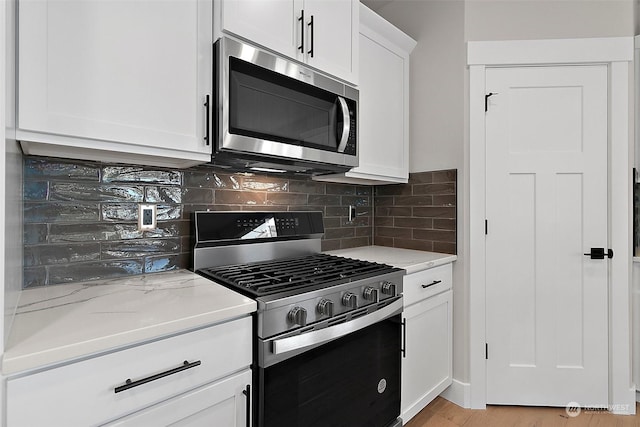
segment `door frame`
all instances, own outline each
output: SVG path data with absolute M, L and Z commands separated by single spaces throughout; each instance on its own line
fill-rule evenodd
M 486 315 L 485 182 L 485 73 L 487 68 L 518 66 L 607 64 L 608 68 L 609 87 L 608 94 L 608 247 L 614 249 L 615 255 L 610 261 L 609 280 L 609 411 L 621 414 L 635 414 L 635 386 L 632 377 L 631 316 L 632 229 L 632 174 L 634 154 L 633 139 L 633 121 L 632 72 L 634 48 L 634 37 L 614 37 L 608 38 L 565 39 L 467 42 L 467 64 L 469 68 L 469 143 L 465 148 L 465 164 L 469 171 L 468 227 L 469 261 L 467 269 L 469 296 L 469 394 L 468 407 L 484 409 L 486 405 L 486 368 L 485 353 L 486 331 Z

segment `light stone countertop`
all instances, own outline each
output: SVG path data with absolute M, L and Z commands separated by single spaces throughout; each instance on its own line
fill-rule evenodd
M 38 368 L 146 341 L 247 315 L 256 310 L 256 302 L 209 280 L 186 270 L 72 284 L 50 286 L 24 290 L 21 295 L 2 363 L 2 370 L 5 375 Z
M 386 264 L 403 269 L 409 274 L 453 262 L 457 259 L 456 255 L 405 249 L 379 246 L 367 246 L 348 249 L 335 250 L 326 252 L 328 254 L 358 259 Z

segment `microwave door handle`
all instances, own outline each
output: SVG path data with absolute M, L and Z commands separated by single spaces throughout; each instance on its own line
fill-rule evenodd
M 344 154 L 349 136 L 351 124 L 350 120 L 349 109 L 347 104 L 344 98 L 338 95 L 337 99 L 342 113 L 343 123 L 343 128 L 340 142 L 339 143 L 337 151 Z

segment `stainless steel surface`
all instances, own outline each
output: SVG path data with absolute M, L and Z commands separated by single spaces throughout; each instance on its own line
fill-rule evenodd
M 265 157 L 271 161 L 280 158 L 324 164 L 341 165 L 347 168 L 358 166 L 358 154 L 354 155 L 328 151 L 233 134 L 229 133 L 229 94 L 228 57 L 233 56 L 287 76 L 321 88 L 339 95 L 358 100 L 358 90 L 348 86 L 292 61 L 279 57 L 248 44 L 239 42 L 224 36 L 220 41 L 221 45 L 218 54 L 217 63 L 219 64 L 218 91 L 217 105 L 219 129 L 217 136 L 217 150 L 258 154 Z
M 349 308 L 356 308 L 357 306 L 357 295 L 351 292 L 348 292 L 343 295 L 342 300 L 342 305 Z
M 381 291 L 383 294 L 390 295 L 395 295 L 396 293 L 396 285 L 390 282 L 384 282 L 381 287 Z
M 305 327 L 307 323 L 307 313 L 305 309 L 300 307 L 295 307 L 291 309 L 287 315 L 287 319 L 293 324 Z
M 341 109 L 343 120 L 343 126 L 341 138 L 337 151 L 340 153 L 344 153 L 346 147 L 350 132 L 351 124 L 350 115 L 348 105 L 343 97 L 338 97 L 338 99 Z
M 193 262 L 193 267 L 194 271 L 205 268 L 241 263 L 257 262 L 274 259 L 314 254 L 321 251 L 321 238 L 310 238 L 308 239 L 279 241 L 273 242 L 265 242 L 242 245 L 236 245 L 208 247 L 199 248 L 194 251 Z
M 341 319 L 342 323 L 302 333 L 292 333 L 266 340 L 259 340 L 259 366 L 267 367 L 299 354 L 305 351 L 362 329 L 402 312 L 403 304 L 402 296 L 399 296 L 396 300 L 377 310 L 373 311 L 376 307 L 370 307 L 368 313 L 354 318 L 349 319 L 349 315 L 344 315 L 347 319 Z M 331 324 L 330 319 L 323 323 Z M 367 312 L 367 308 L 362 308 L 363 312 Z M 350 313 L 352 315 L 361 313 Z
M 334 303 L 330 300 L 323 298 L 322 298 L 318 304 L 317 307 L 317 311 L 319 315 L 332 317 L 334 312 L 333 307 Z
M 395 295 L 383 295 L 379 293 L 381 303 L 402 293 L 402 278 L 404 274 L 402 271 L 388 273 L 374 277 L 366 278 L 330 287 L 319 287 L 308 291 L 303 294 L 295 293 L 288 294 L 284 292 L 279 294 L 255 298 L 258 305 L 257 330 L 258 337 L 264 339 L 275 336 L 284 332 L 298 329 L 298 326 L 292 324 L 288 321 L 287 316 L 290 310 L 295 307 L 300 307 L 305 309 L 307 313 L 307 326 L 326 320 L 326 316 L 318 313 L 317 306 L 322 299 L 333 301 L 333 319 L 356 309 L 357 304 L 357 295 L 362 295 L 366 287 L 380 288 L 384 282 L 394 282 L 398 291 Z M 356 306 L 344 306 L 343 301 L 344 297 L 349 294 L 353 297 L 347 297 L 349 303 L 356 303 Z M 364 301 L 358 308 L 374 306 L 375 302 Z
M 370 286 L 366 286 L 363 292 L 363 298 L 370 301 L 377 302 L 378 298 L 378 289 L 376 289 Z

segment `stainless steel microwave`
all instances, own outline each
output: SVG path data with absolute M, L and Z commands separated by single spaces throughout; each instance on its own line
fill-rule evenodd
M 356 89 L 292 61 L 282 58 L 251 45 L 224 37 L 214 44 L 215 71 L 214 148 L 212 163 L 237 170 L 315 174 L 342 172 L 358 165 L 358 93 Z

